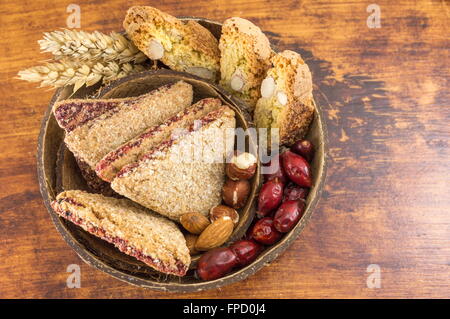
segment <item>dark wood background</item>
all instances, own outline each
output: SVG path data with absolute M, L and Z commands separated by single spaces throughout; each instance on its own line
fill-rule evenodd
M 45 31 L 66 27 L 66 7 L 74 1 L 22 1 L 2 0 L 0 6 L 0 73 L 0 297 L 108 298 L 112 297 L 185 298 L 261 298 L 450 297 L 450 94 L 449 90 L 450 66 L 450 1 L 375 1 L 381 7 L 381 28 L 373 29 L 367 26 L 367 6 L 374 1 L 259 1 L 255 0 L 189 1 L 77 1 L 81 8 L 81 29 L 89 31 L 120 30 L 126 9 L 132 5 L 148 3 L 177 16 L 196 15 L 220 21 L 233 15 L 248 18 L 261 27 L 278 47 L 299 51 L 307 60 L 313 72 L 316 98 L 323 107 L 329 131 L 330 159 L 325 192 L 308 226 L 291 247 L 273 263 L 246 280 L 220 289 L 200 293 L 170 294 L 133 287 L 88 266 L 66 245 L 52 224 L 39 193 L 36 170 L 36 149 L 40 122 L 53 92 L 14 78 L 19 70 L 43 61 L 37 42 Z M 79 264 L 81 268 L 81 289 L 66 289 L 68 264 Z M 367 288 L 367 266 L 375 263 L 381 268 L 381 289 Z

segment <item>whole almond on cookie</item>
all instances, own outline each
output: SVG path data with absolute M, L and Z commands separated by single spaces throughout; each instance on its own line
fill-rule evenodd
M 269 98 L 273 95 L 275 88 L 276 85 L 274 80 L 272 76 L 271 78 L 270 76 L 262 80 L 260 92 L 261 90 L 261 96 L 264 98 Z
M 231 218 L 227 216 L 225 216 L 216 220 L 211 224 L 202 232 L 197 240 L 195 245 L 195 249 L 202 251 L 206 251 L 211 249 L 217 247 L 221 246 L 230 236 L 233 232 L 234 224 Z
M 164 55 L 164 48 L 160 42 L 154 39 L 152 39 L 149 43 L 147 50 L 147 56 L 154 60 L 158 60 L 161 59 Z
M 241 74 L 240 70 L 236 70 L 232 76 L 231 78 L 230 85 L 232 89 L 239 92 L 243 87 L 245 83 L 244 80 L 242 73 Z
M 180 217 L 180 222 L 183 227 L 191 233 L 197 235 L 203 232 L 203 231 L 210 223 L 207 217 L 199 213 L 193 212 L 190 213 L 186 213 Z

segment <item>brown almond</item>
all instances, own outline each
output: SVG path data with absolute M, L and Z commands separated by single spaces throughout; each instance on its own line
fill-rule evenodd
M 195 248 L 200 251 L 205 251 L 221 246 L 229 238 L 233 231 L 234 224 L 231 218 L 227 216 L 225 216 L 216 220 L 207 227 L 200 235 L 195 244 Z
M 190 254 L 191 255 L 195 255 L 199 253 L 200 252 L 195 249 L 195 244 L 198 238 L 198 236 L 190 233 L 185 233 L 187 234 L 184 234 L 186 242 L 186 244 L 189 250 Z
M 239 220 L 239 216 L 238 212 L 234 209 L 228 206 L 223 205 L 219 205 L 214 207 L 210 210 L 210 214 L 209 217 L 211 222 L 213 222 L 221 217 L 226 216 L 230 217 L 235 225 L 237 224 Z
M 193 212 L 189 213 L 186 213 L 180 217 L 180 222 L 184 228 L 190 232 L 190 233 L 198 235 L 199 234 L 203 232 L 203 231 L 210 223 L 207 217 L 199 213 Z

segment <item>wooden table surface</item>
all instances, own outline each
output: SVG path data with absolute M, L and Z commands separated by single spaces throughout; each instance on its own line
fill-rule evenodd
M 81 9 L 81 30 L 107 32 L 120 29 L 125 12 L 130 5 L 152 4 L 176 16 L 196 15 L 223 22 L 226 17 L 239 16 L 249 19 L 265 30 L 276 46 L 299 51 L 307 61 L 313 73 L 315 95 L 324 110 L 329 132 L 330 158 L 325 192 L 307 228 L 288 250 L 269 266 L 243 281 L 217 290 L 175 295 L 130 286 L 86 265 L 68 246 L 55 229 L 41 199 L 36 174 L 36 147 L 40 123 L 53 92 L 14 78 L 19 70 L 38 64 L 44 59 L 36 42 L 44 32 L 66 27 L 67 8 L 71 1 L 25 1 L 0 0 L 0 298 L 37 297 L 38 298 L 387 298 L 450 297 L 450 1 L 258 1 L 258 0 L 192 1 L 77 1 Z M 81 288 L 66 288 L 67 268 L 71 264 L 81 265 Z M 374 2 L 381 11 L 380 29 L 367 22 Z M 367 282 L 372 270 L 378 268 L 381 281 L 379 289 Z

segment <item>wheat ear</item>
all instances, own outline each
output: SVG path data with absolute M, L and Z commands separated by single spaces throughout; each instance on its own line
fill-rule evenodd
M 148 59 L 131 41 L 124 36 L 116 32 L 112 32 L 108 35 L 97 31 L 91 33 L 82 31 L 69 30 L 65 29 L 61 31 L 45 32 L 42 40 L 38 41 L 42 52 L 49 52 L 53 54 L 56 59 L 68 58 L 85 61 L 116 61 L 119 63 L 126 63 L 131 62 L 139 64 Z
M 32 67 L 21 71 L 17 74 L 19 79 L 31 82 L 41 82 L 40 87 L 48 86 L 57 87 L 61 87 L 69 85 L 74 85 L 74 93 L 83 85 L 90 86 L 95 84 L 102 80 L 103 84 L 130 74 L 143 71 L 145 68 L 141 65 L 134 65 L 129 63 L 121 64 L 114 62 L 85 62 L 81 63 L 74 61 L 66 60 L 62 60 L 57 62 L 47 63 L 44 65 Z

